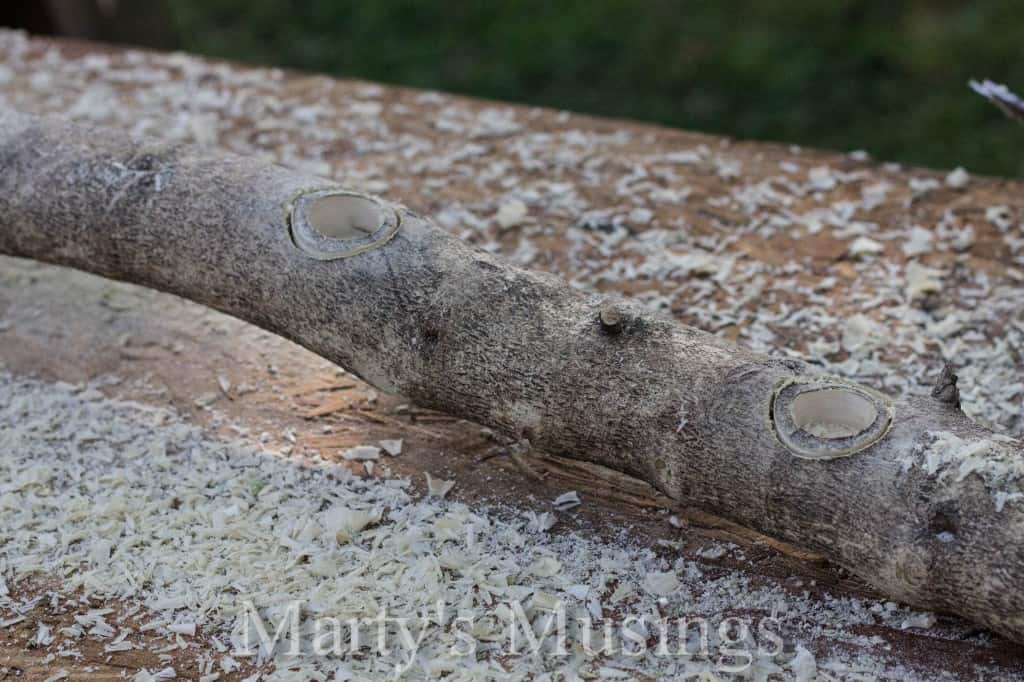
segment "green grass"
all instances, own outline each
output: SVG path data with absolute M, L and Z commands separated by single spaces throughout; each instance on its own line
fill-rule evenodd
M 185 50 L 241 60 L 636 119 L 747 138 L 788 142 L 844 150 L 863 148 L 879 158 L 937 167 L 963 165 L 973 172 L 1024 175 L 1024 131 L 966 88 L 969 77 L 988 77 L 1024 91 L 1024 8 L 1016 1 L 978 0 L 970 3 L 953 1 L 753 0 L 694 1 L 644 0 L 442 2 L 423 0 L 344 2 L 333 0 L 177 0 L 169 4 Z

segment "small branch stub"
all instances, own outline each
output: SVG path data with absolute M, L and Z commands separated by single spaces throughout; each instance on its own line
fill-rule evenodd
M 292 238 L 297 247 L 310 257 L 319 260 L 331 260 L 351 257 L 382 246 L 394 236 L 401 224 L 399 214 L 391 207 L 371 196 L 340 189 L 327 189 L 304 193 L 292 201 L 289 217 Z
M 958 376 L 955 372 L 952 364 L 947 362 L 944 366 L 942 371 L 931 393 L 932 397 L 936 398 L 941 402 L 956 408 L 960 408 L 960 395 L 958 387 Z
M 793 454 L 801 458 L 825 460 L 848 456 L 864 449 L 881 439 L 891 427 L 894 411 L 892 401 L 884 395 L 837 377 L 815 377 L 806 379 L 791 379 L 784 382 L 777 388 L 772 399 L 771 416 L 776 436 Z
M 604 332 L 610 334 L 617 334 L 622 331 L 623 323 L 623 317 L 621 313 L 615 305 L 611 303 L 606 303 L 601 306 L 599 314 L 599 321 Z

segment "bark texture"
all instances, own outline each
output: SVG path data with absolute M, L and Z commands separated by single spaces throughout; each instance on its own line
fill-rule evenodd
M 206 156 L 190 148 L 152 145 L 117 132 L 0 110 L 0 253 L 64 265 L 174 293 L 246 320 L 297 342 L 387 392 L 486 425 L 547 452 L 594 462 L 643 478 L 673 498 L 820 552 L 893 597 L 923 608 L 953 611 L 1024 642 L 1024 445 L 984 430 L 959 412 L 951 372 L 934 397 L 898 401 L 823 375 L 799 361 L 757 355 L 621 298 L 583 293 L 552 276 L 520 269 L 465 244 L 403 207 L 369 199 L 389 224 L 349 226 L 350 241 L 313 234 L 313 199 L 346 194 L 338 184 L 238 156 Z M 852 395 L 861 421 L 837 425 L 836 397 Z

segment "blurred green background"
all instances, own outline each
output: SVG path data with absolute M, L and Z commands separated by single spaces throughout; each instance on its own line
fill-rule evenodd
M 170 0 L 163 3 L 120 3 L 116 11 L 146 14 L 131 34 L 113 32 L 113 17 L 100 37 L 178 47 L 193 52 L 247 62 L 275 65 L 661 123 L 675 127 L 844 150 L 865 149 L 877 158 L 943 168 L 963 165 L 973 172 L 1024 176 L 1024 131 L 966 87 L 970 77 L 987 77 L 1024 91 L 1024 3 L 1019 0 L 890 0 L 731 0 L 709 1 L 631 0 L 506 0 L 450 2 L 431 0 L 380 0 L 373 2 L 258 0 Z

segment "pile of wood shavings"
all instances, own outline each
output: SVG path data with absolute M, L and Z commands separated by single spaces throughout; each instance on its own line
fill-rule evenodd
M 865 654 L 843 656 L 839 643 L 866 649 L 873 638 L 853 634 L 860 625 L 928 625 L 934 618 L 889 603 L 846 598 L 815 600 L 772 586 L 754 586 L 749 577 L 681 558 L 672 561 L 635 547 L 529 530 L 529 518 L 506 510 L 470 509 L 459 503 L 413 493 L 408 481 L 360 479 L 339 465 L 282 458 L 245 443 L 214 440 L 169 410 L 107 398 L 93 388 L 15 379 L 0 373 L 0 509 L 6 532 L 0 544 L 0 624 L 9 625 L 37 606 L 39 599 L 21 602 L 11 596 L 23 579 L 60 574 L 63 586 L 49 600 L 67 599 L 71 609 L 88 602 L 70 598 L 79 592 L 151 614 L 145 628 L 166 636 L 166 650 L 188 650 L 202 642 L 221 657 L 208 659 L 206 681 L 238 668 L 242 603 L 251 599 L 268 623 L 277 623 L 293 600 L 303 600 L 305 624 L 327 615 L 346 620 L 386 608 L 390 616 L 415 618 L 436 612 L 437 599 L 446 604 L 446 615 L 423 624 L 422 643 L 414 660 L 393 645 L 390 655 L 355 654 L 340 658 L 292 657 L 279 650 L 265 679 L 354 679 L 383 676 L 406 664 L 410 678 L 489 679 L 635 677 L 669 678 L 721 671 L 720 644 L 713 626 L 708 656 L 657 656 L 652 646 L 643 656 L 584 654 L 580 632 L 569 627 L 568 656 L 507 655 L 507 604 L 518 601 L 539 631 L 553 602 L 566 603 L 570 625 L 586 614 L 597 629 L 631 615 L 648 619 L 755 614 L 777 617 L 786 652 L 756 657 L 744 676 L 757 680 L 772 672 L 797 679 L 828 679 L 851 673 L 917 679 L 912 671 Z M 102 641 L 111 653 L 139 646 L 138 632 L 116 618 L 114 609 L 86 609 L 76 617 L 76 626 L 55 631 L 42 624 L 37 639 L 55 660 L 74 656 L 83 637 Z M 454 654 L 460 642 L 455 617 L 471 618 L 476 654 L 468 658 Z M 835 651 L 817 661 L 804 644 L 824 635 Z M 137 680 L 160 679 L 144 671 Z

